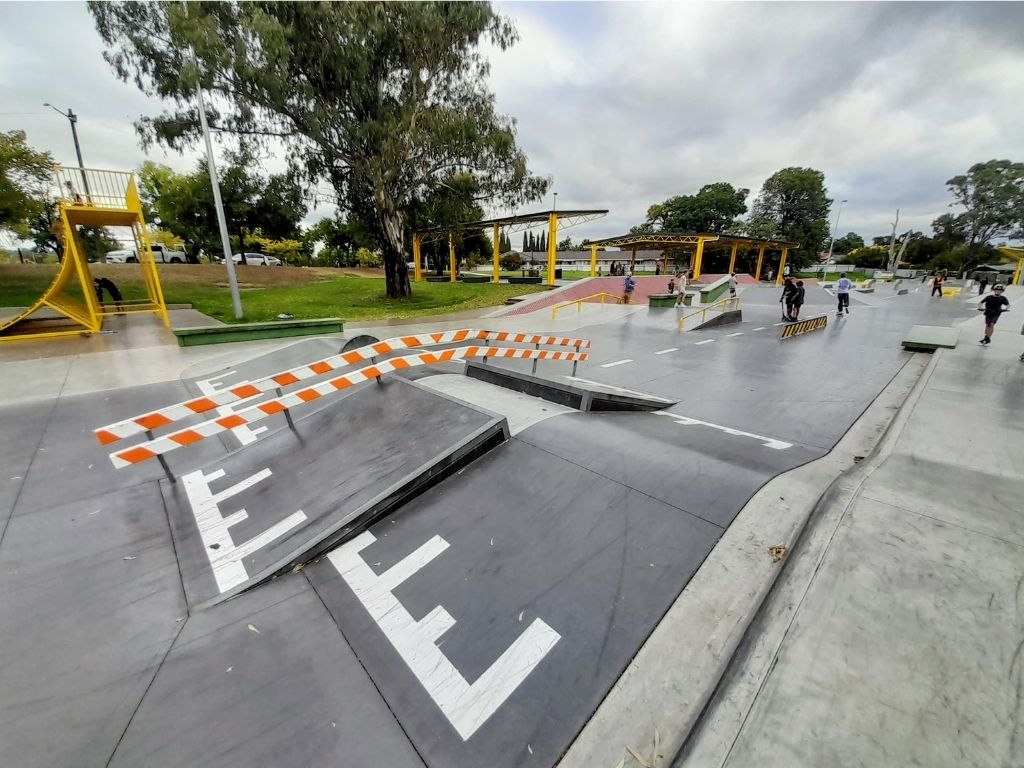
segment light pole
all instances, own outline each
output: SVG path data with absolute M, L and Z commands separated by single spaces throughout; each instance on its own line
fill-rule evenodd
M 553 210 L 557 210 L 557 199 L 558 193 L 554 191 L 553 196 Z
M 830 240 L 830 245 L 828 255 L 824 269 L 823 278 L 827 273 L 828 266 L 832 261 L 834 241 L 838 226 L 839 219 L 841 214 L 842 205 L 849 200 L 844 199 L 841 200 L 837 209 L 837 213 Z
M 88 199 L 90 192 L 87 181 L 76 127 L 78 117 L 70 107 L 66 113 L 49 103 L 44 103 L 43 106 L 49 107 L 61 115 L 69 120 L 71 127 L 76 154 L 80 169 L 85 193 Z

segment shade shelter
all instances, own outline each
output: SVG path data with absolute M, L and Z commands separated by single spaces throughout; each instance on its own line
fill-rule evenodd
M 539 224 L 548 223 L 548 247 L 547 284 L 553 286 L 555 282 L 555 266 L 559 223 L 564 222 L 567 227 L 606 216 L 609 209 L 577 209 L 557 210 L 549 210 L 456 224 L 427 229 L 413 233 L 414 281 L 422 281 L 422 268 L 421 247 L 423 243 L 447 238 L 449 245 L 450 279 L 453 283 L 457 280 L 454 234 L 458 232 L 491 228 L 493 245 L 493 283 L 500 282 L 500 236 L 504 227 L 506 235 L 531 228 Z
M 789 250 L 799 248 L 799 243 L 785 241 L 724 234 L 653 232 L 649 233 L 634 233 L 584 242 L 591 250 L 591 276 L 596 276 L 597 249 L 604 247 L 618 247 L 630 251 L 634 263 L 636 251 L 641 248 L 656 248 L 665 251 L 687 246 L 694 246 L 690 256 L 690 265 L 694 278 L 700 277 L 705 252 L 712 249 L 728 249 L 730 253 L 728 273 L 734 272 L 738 252 L 758 248 L 758 257 L 754 276 L 759 281 L 766 250 L 780 251 L 777 282 L 781 282 Z

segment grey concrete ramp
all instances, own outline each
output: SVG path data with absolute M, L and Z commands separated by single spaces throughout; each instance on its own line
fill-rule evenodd
M 355 529 L 402 503 L 507 437 L 506 420 L 396 377 L 354 389 L 349 395 L 295 421 L 293 429 L 283 428 L 229 455 L 179 476 L 176 483 L 161 482 L 190 606 L 200 606 L 225 599 L 266 578 L 304 562 Z
M 554 765 L 581 729 L 744 503 L 768 478 L 817 454 L 815 450 L 705 423 L 681 423 L 671 414 L 564 414 L 538 423 L 306 569 L 306 574 L 423 759 L 434 768 Z

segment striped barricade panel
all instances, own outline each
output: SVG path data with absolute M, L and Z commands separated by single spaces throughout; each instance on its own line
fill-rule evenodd
M 584 361 L 588 359 L 587 353 L 547 350 L 493 347 L 469 346 L 393 358 L 356 370 L 317 384 L 240 410 L 236 412 L 109 454 L 115 468 L 121 468 L 142 462 L 185 446 L 193 444 L 213 435 L 255 422 L 294 407 L 378 377 L 383 374 L 418 366 L 436 364 L 471 357 L 485 357 L 575 361 Z
M 344 367 L 368 360 L 374 357 L 404 349 L 425 346 L 483 340 L 570 347 L 578 350 L 590 348 L 590 340 L 519 333 L 463 329 L 435 333 L 394 337 L 255 380 L 238 383 L 215 392 L 95 429 L 94 433 L 100 444 L 107 445 L 128 437 L 166 426 L 189 416 L 204 413 L 219 407 L 323 375 Z
M 794 336 L 824 328 L 827 326 L 828 317 L 823 315 L 795 322 L 783 327 L 781 337 L 783 339 L 790 338 Z

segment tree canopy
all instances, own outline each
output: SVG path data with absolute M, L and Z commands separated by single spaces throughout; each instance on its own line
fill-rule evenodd
M 486 40 L 504 50 L 516 40 L 513 25 L 484 2 L 359 3 L 288 3 L 266 2 L 181 3 L 89 2 L 100 35 L 110 49 L 103 55 L 122 79 L 134 81 L 143 92 L 172 102 L 175 110 L 136 123 L 144 142 L 158 142 L 180 149 L 200 136 L 194 88 L 199 85 L 214 94 L 209 119 L 216 127 L 250 141 L 275 137 L 284 142 L 291 168 L 311 181 L 325 178 L 334 188 L 340 205 L 372 227 L 384 251 L 388 296 L 397 297 L 410 293 L 405 257 L 409 207 L 427 197 L 452 173 L 472 174 L 480 194 L 511 207 L 541 198 L 549 182 L 528 172 L 526 155 L 516 145 L 514 120 L 496 113 L 494 97 L 485 85 L 489 67 L 479 48 Z
M 748 230 L 751 236 L 780 239 L 799 243 L 799 249 L 791 255 L 797 266 L 802 266 L 817 260 L 817 255 L 826 241 L 829 230 L 828 220 L 831 202 L 825 191 L 823 173 L 811 168 L 790 167 L 778 171 L 766 180 L 759 195 L 753 204 Z
M 737 227 L 737 219 L 747 212 L 746 198 L 749 194 L 749 189 L 735 188 L 725 181 L 704 185 L 695 195 L 681 195 L 672 197 L 659 204 L 652 205 L 648 210 L 645 224 L 649 226 L 637 231 L 646 231 L 724 233 Z
M 964 208 L 964 212 L 956 216 L 954 222 L 946 221 L 943 225 L 962 232 L 968 247 L 982 246 L 999 237 L 1024 235 L 1024 163 L 1018 163 L 1007 160 L 992 160 L 971 166 L 967 173 L 955 176 L 945 183 L 955 199 L 953 204 Z
M 52 180 L 54 161 L 49 152 L 37 152 L 27 145 L 25 132 L 16 131 L 0 132 L 0 227 L 9 229 L 22 236 L 27 236 L 33 219 L 45 214 L 45 194 L 47 186 Z
M 248 237 L 256 233 L 271 239 L 294 238 L 299 235 L 298 226 L 306 211 L 301 189 L 289 176 L 280 174 L 264 177 L 256 171 L 257 164 L 250 154 L 244 151 L 229 154 L 227 165 L 221 171 L 221 192 L 228 229 L 236 243 L 239 252 L 244 252 Z M 200 252 L 219 253 L 222 249 L 206 161 L 202 159 L 191 174 L 176 174 L 170 168 L 148 161 L 139 169 L 140 193 L 146 218 L 149 223 L 157 223 L 182 238 L 190 261 L 197 262 Z

